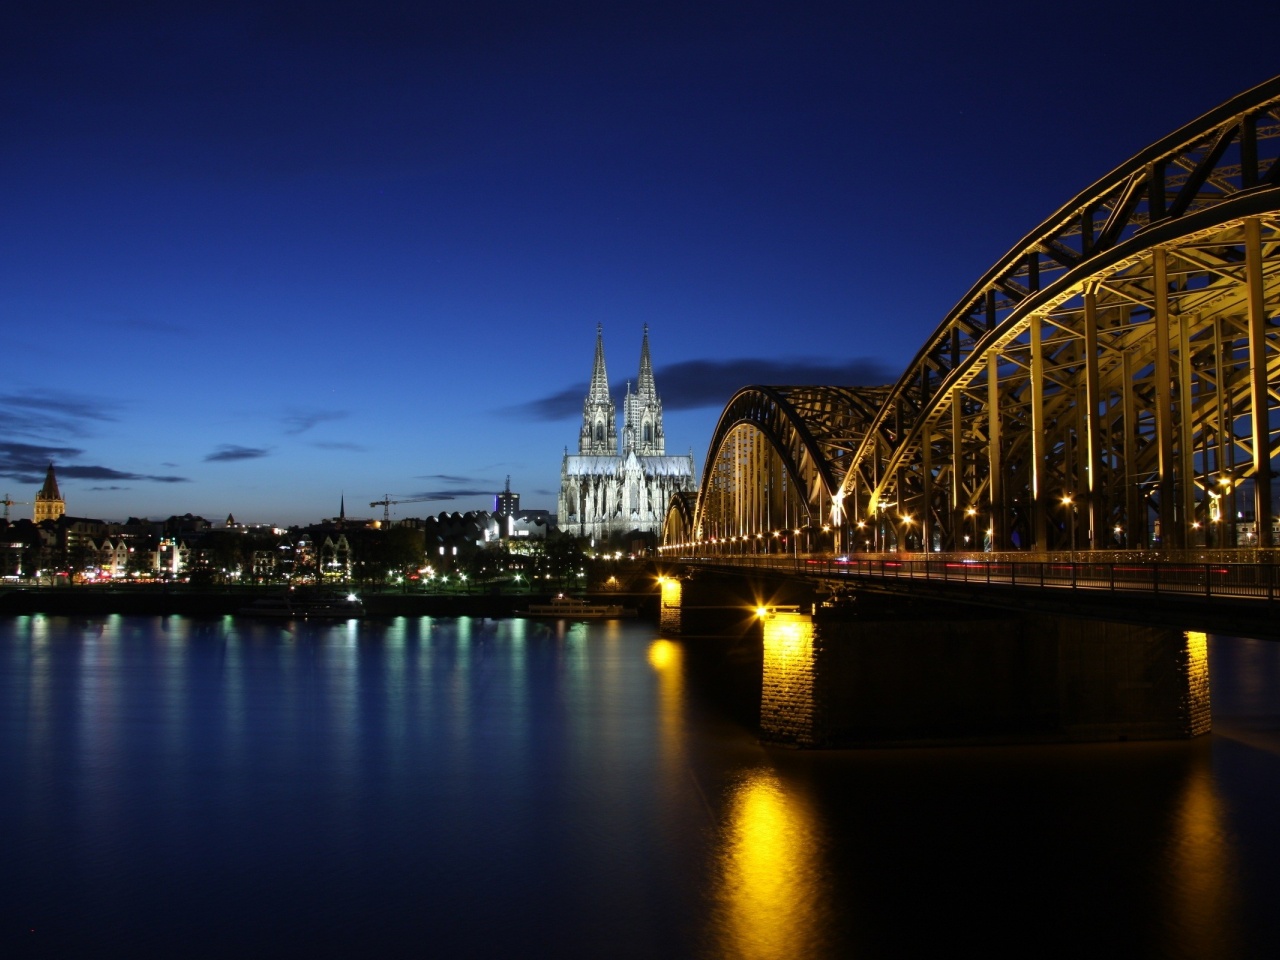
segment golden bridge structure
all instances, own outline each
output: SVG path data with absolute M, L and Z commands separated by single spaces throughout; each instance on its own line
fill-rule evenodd
M 1263 551 L 1276 545 L 1274 506 L 1280 409 L 1280 81 L 1278 77 L 1245 92 L 1157 142 L 1072 198 L 1018 242 L 962 296 L 893 385 L 745 386 L 728 401 L 711 438 L 700 487 L 670 503 L 661 543 L 663 557 L 852 557 L 856 554 L 1035 553 L 1041 555 L 1142 551 Z

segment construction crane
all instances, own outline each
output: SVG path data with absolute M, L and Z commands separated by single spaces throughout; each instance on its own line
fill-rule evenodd
M 383 499 L 370 502 L 370 507 L 376 507 L 380 505 L 384 507 L 384 513 L 383 524 L 389 526 L 390 522 L 390 506 L 399 504 L 408 503 L 426 502 L 437 498 L 429 497 L 410 497 L 395 499 L 390 494 L 386 494 Z
M 29 505 L 28 502 L 18 501 L 11 500 L 7 492 L 3 499 L 3 514 L 4 520 L 8 521 L 10 518 L 10 507 L 13 505 Z

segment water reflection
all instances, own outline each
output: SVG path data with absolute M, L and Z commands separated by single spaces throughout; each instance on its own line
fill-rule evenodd
M 1233 852 L 1233 844 L 1227 832 L 1223 804 L 1214 782 L 1208 756 L 1204 755 L 1190 766 L 1170 824 L 1167 865 L 1171 881 L 1170 914 L 1166 928 L 1172 935 L 1169 945 L 1170 955 L 1182 954 L 1199 958 L 1239 956 L 1235 934 L 1238 927 L 1238 869 Z
M 787 788 L 772 770 L 755 770 L 735 787 L 730 797 L 718 859 L 717 917 L 714 923 L 719 955 L 746 960 L 769 960 L 818 955 L 823 939 L 822 919 L 828 888 L 821 861 L 822 844 L 813 810 L 803 795 Z
M 209 955 L 283 954 L 300 942 L 320 943 L 323 956 L 407 955 L 403 945 L 429 943 L 437 956 L 518 956 L 542 948 L 564 958 L 610 955 L 739 958 L 945 956 L 960 943 L 1012 947 L 1007 917 L 1033 917 L 1045 928 L 1023 955 L 1108 953 L 1192 957 L 1267 955 L 1253 947 L 1280 939 L 1270 895 L 1280 884 L 1272 807 L 1280 777 L 1278 755 L 1217 736 L 1190 744 L 813 752 L 768 749 L 708 693 L 732 665 L 722 648 L 659 639 L 642 624 L 575 625 L 417 618 L 353 624 L 279 624 L 126 617 L 99 621 L 0 618 L 0 836 L 7 838 L 0 901 L 23 919 L 62 913 L 71 944 L 57 956 L 92 956 L 95 937 L 138 947 L 134 955 L 180 954 L 195 928 L 210 933 Z M 1276 716 L 1276 693 L 1254 698 L 1252 676 L 1232 686 L 1236 716 Z M 1246 673 L 1260 661 L 1275 681 L 1279 647 L 1241 647 Z

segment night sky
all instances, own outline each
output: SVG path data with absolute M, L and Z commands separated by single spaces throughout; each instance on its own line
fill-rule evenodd
M 70 514 L 108 519 L 190 512 L 251 522 L 303 523 L 334 515 L 344 493 L 349 515 L 381 515 L 365 505 L 387 493 L 435 499 L 394 509 L 397 517 L 488 507 L 507 474 L 526 507 L 554 509 L 562 451 L 575 447 L 597 323 L 603 324 L 610 381 L 619 397 L 637 373 L 642 327 L 648 323 L 669 451 L 702 458 L 723 402 L 745 383 L 891 383 L 937 323 L 988 267 L 1061 204 L 1153 141 L 1280 71 L 1273 23 L 1264 5 L 1213 8 L 1202 3 L 936 4 L 625 2 L 224 3 L 10 0 L 0 12 L 0 306 L 5 348 L 0 394 L 0 491 L 30 502 L 53 459 Z

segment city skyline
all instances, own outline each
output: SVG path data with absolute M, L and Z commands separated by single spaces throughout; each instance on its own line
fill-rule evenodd
M 0 287 L 9 371 L 0 395 L 0 492 L 30 502 L 52 459 L 71 514 L 109 519 L 177 514 L 289 524 L 335 515 L 341 495 L 353 514 L 386 495 L 437 497 L 396 517 L 489 508 L 508 474 L 525 507 L 554 509 L 562 450 L 574 447 L 599 322 L 615 396 L 635 374 L 647 322 L 670 453 L 691 450 L 700 469 L 718 412 L 736 388 L 756 382 L 875 383 L 892 382 L 942 317 L 993 262 L 1066 200 L 1148 144 L 1277 71 L 1263 30 L 1219 44 L 1196 35 L 1198 8 L 1186 3 L 1058 10 L 853 12 L 838 4 L 596 7 L 479 3 L 457 12 L 333 7 L 306 17 L 279 3 L 207 10 L 143 3 L 113 13 L 71 2 L 5 13 L 0 65 L 7 135 L 0 143 L 0 169 L 12 189 L 0 238 Z M 1170 61 L 1156 80 L 1152 58 L 1120 55 L 1136 36 Z

